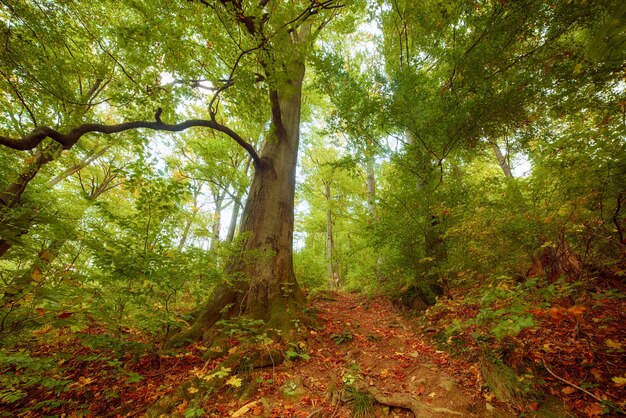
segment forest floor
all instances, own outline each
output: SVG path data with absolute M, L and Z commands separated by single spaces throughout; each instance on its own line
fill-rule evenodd
M 389 299 L 342 292 L 322 292 L 310 298 L 311 309 L 318 314 L 318 327 L 301 329 L 301 339 L 284 348 L 271 341 L 259 339 L 261 348 L 281 350 L 288 357 L 273 366 L 232 371 L 223 370 L 225 375 L 211 395 L 204 395 L 202 386 L 192 383 L 220 372 L 221 358 L 206 361 L 207 348 L 198 343 L 176 352 L 159 352 L 147 349 L 138 355 L 141 337 L 127 331 L 128 344 L 122 352 L 109 349 L 103 336 L 104 330 L 95 326 L 89 331 L 98 343 L 87 346 L 68 331 L 43 329 L 54 340 L 55 344 L 39 344 L 32 353 L 33 358 L 51 356 L 62 351 L 66 357 L 51 364 L 40 372 L 38 384 L 26 389 L 22 397 L 9 404 L 0 402 L 0 416 L 93 416 L 128 417 L 146 415 L 159 400 L 169 397 L 174 404 L 167 416 L 312 418 L 369 417 L 507 417 L 520 416 L 519 406 L 501 403 L 485 389 L 479 365 L 436 349 L 428 335 L 431 331 L 420 331 L 415 319 L 409 319 Z M 558 406 L 549 410 L 536 403 L 521 414 L 527 417 L 571 417 L 575 415 Z M 230 342 L 230 354 L 236 353 L 241 341 L 234 337 Z
M 268 415 L 274 417 L 352 417 L 354 413 L 371 416 L 409 417 L 415 415 L 405 406 L 410 406 L 423 417 L 504 417 L 513 415 L 486 401 L 480 393 L 477 370 L 471 365 L 453 361 L 445 352 L 436 350 L 415 332 L 415 327 L 385 298 L 371 299 L 358 294 L 325 292 L 313 300 L 313 307 L 320 312 L 321 328 L 317 331 L 311 330 L 307 350 L 311 358 L 307 361 L 297 361 L 274 370 L 278 384 L 260 393 L 256 405 L 267 405 Z M 352 398 L 348 388 L 352 385 L 382 402 L 375 402 L 373 410 L 359 410 L 359 400 Z M 299 397 L 285 396 L 285 388 L 291 380 L 303 388 Z

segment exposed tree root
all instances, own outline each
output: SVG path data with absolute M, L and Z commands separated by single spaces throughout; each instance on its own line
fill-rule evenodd
M 426 418 L 434 416 L 435 413 L 443 413 L 453 415 L 463 416 L 462 413 L 445 408 L 437 407 L 431 407 L 420 402 L 410 395 L 401 393 L 390 395 L 385 395 L 375 387 L 363 384 L 359 386 L 359 390 L 369 393 L 375 401 L 383 405 L 410 410 L 416 418 Z
M 372 386 L 367 386 L 363 385 L 360 389 L 370 394 L 376 402 L 388 406 L 411 410 L 416 418 L 428 417 L 426 406 L 407 394 L 401 394 L 385 395 L 376 388 Z

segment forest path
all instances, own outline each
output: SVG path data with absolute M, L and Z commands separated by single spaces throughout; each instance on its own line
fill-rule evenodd
M 273 371 L 275 385 L 260 391 L 255 402 L 250 403 L 249 413 L 244 406 L 239 416 L 296 417 L 352 417 L 359 400 L 351 400 L 351 386 L 370 393 L 377 401 L 373 410 L 361 410 L 361 417 L 502 417 L 514 416 L 491 405 L 480 395 L 476 379 L 477 375 L 469 366 L 455 363 L 444 353 L 436 350 L 417 335 L 412 326 L 386 298 L 371 299 L 362 295 L 338 292 L 324 292 L 311 299 L 312 307 L 319 312 L 320 326 L 317 330 L 310 330 L 306 347 L 302 346 L 311 358 L 307 361 L 298 360 L 281 365 Z

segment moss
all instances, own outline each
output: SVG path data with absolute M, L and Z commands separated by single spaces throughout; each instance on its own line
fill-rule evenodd
M 404 290 L 400 297 L 402 304 L 408 307 L 418 310 L 424 310 L 426 307 L 434 305 L 438 296 L 442 295 L 442 289 L 433 279 L 426 277 L 422 277 L 417 279 L 416 283 Z

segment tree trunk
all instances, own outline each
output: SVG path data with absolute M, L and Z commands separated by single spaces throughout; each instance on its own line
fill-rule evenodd
M 327 183 L 325 187 L 325 196 L 327 205 L 326 218 L 326 224 L 327 228 L 326 233 L 326 262 L 330 288 L 334 289 L 338 289 L 340 280 L 338 268 L 335 255 L 335 247 L 333 231 L 333 225 L 331 201 L 331 191 L 330 184 Z
M 231 243 L 234 239 L 236 229 L 240 210 L 241 206 L 241 196 L 239 195 L 233 200 L 233 208 L 229 226 L 225 240 L 226 243 Z
M 6 306 L 20 299 L 34 282 L 36 284 L 43 280 L 45 272 L 60 253 L 60 251 L 68 240 L 76 237 L 65 235 L 53 238 L 50 244 L 39 251 L 37 258 L 28 271 L 16 279 L 14 283 L 8 288 L 3 297 L 3 304 Z M 102 194 L 111 189 L 110 184 L 118 176 L 118 172 L 110 170 L 109 169 L 99 185 L 92 184 L 92 188 L 87 200 L 88 204 L 80 214 L 78 219 L 83 216 L 87 210 Z
M 14 182 L 9 185 L 5 190 L 0 193 L 0 209 L 9 209 L 13 207 L 17 204 L 28 185 L 35 177 L 43 166 L 54 160 L 60 154 L 62 150 L 61 146 L 55 142 L 43 148 L 37 152 L 32 163 L 30 163 Z M 21 231 L 8 239 L 0 239 L 0 257 L 4 256 L 7 251 L 11 248 L 13 239 L 17 239 L 20 236 L 28 232 L 27 226 L 21 229 Z M 4 223 L 6 219 L 3 214 L 0 222 Z
M 215 197 L 215 211 L 213 217 L 212 231 L 211 235 L 210 250 L 212 252 L 216 250 L 219 243 L 219 238 L 221 227 L 221 217 L 222 207 L 224 199 L 225 191 L 218 193 Z
M 181 238 L 177 247 L 178 252 L 182 251 L 188 239 L 190 230 L 193 223 L 198 212 L 198 208 L 196 207 L 197 199 L 195 194 L 194 196 L 194 206 L 191 214 L 187 220 L 184 227 L 183 231 L 183 235 Z
M 304 301 L 304 296 L 296 280 L 293 268 L 292 248 L 294 223 L 294 205 L 301 105 L 301 90 L 305 69 L 303 57 L 294 53 L 290 61 L 284 65 L 288 78 L 279 85 L 271 86 L 269 92 L 272 109 L 271 127 L 268 140 L 264 144 L 260 154 L 260 161 L 256 164 L 252 182 L 243 212 L 240 230 L 244 237 L 241 250 L 227 266 L 226 271 L 231 277 L 231 282 L 218 285 L 207 303 L 200 310 L 196 320 L 191 327 L 176 335 L 168 343 L 169 347 L 188 342 L 201 336 L 204 331 L 212 327 L 220 318 L 246 315 L 264 320 L 268 328 L 287 331 L 293 328 L 292 318 L 297 314 L 299 305 Z
M 374 168 L 374 157 L 368 157 L 366 161 L 366 170 L 367 196 L 368 208 L 372 217 L 376 217 L 376 182 Z
M 493 142 L 489 142 L 491 144 L 499 164 L 504 173 L 507 178 L 513 178 L 512 169 L 511 171 L 510 165 L 507 158 L 508 154 L 504 155 L 501 150 L 497 143 Z
M 234 238 L 239 218 L 239 213 L 241 209 L 241 202 L 243 197 L 245 193 L 245 189 L 240 188 L 237 193 L 233 200 L 233 209 L 228 231 L 226 237 L 225 242 L 230 243 L 234 240 Z M 245 173 L 248 174 L 250 167 L 251 163 L 251 159 L 249 157 L 246 162 L 245 169 Z

